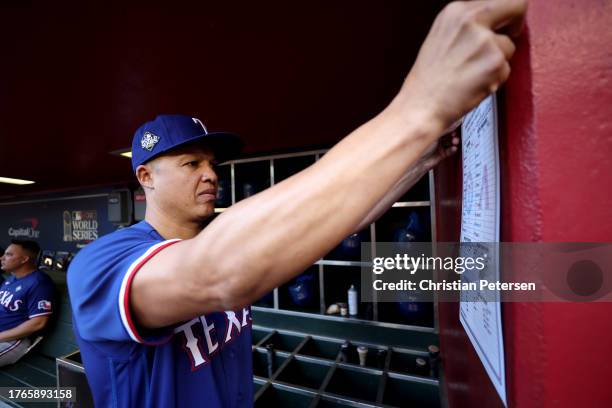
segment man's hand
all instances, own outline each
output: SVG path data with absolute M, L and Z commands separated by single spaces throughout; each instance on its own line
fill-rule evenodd
M 422 111 L 437 125 L 440 132 L 472 109 L 489 94 L 495 91 L 508 78 L 510 71 L 509 62 L 516 48 L 511 39 L 520 33 L 527 6 L 527 0 L 483 0 L 485 1 L 452 2 L 438 15 L 396 100 L 405 109 Z

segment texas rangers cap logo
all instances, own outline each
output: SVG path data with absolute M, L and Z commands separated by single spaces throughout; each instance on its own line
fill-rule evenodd
M 146 150 L 151 151 L 154 147 L 159 141 L 160 140 L 159 136 L 147 131 L 148 132 L 145 132 L 141 139 L 141 147 Z

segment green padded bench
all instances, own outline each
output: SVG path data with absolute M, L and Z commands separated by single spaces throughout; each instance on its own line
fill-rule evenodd
M 0 368 L 0 387 L 26 387 L 33 388 L 50 387 L 55 388 L 57 384 L 56 357 L 64 356 L 78 349 L 73 333 L 71 309 L 65 283 L 65 272 L 48 272 L 56 284 L 57 291 L 57 307 L 41 342 L 31 349 L 29 353 L 15 364 Z M 46 403 L 17 403 L 4 399 L 0 399 L 0 406 L 19 407 L 57 407 L 57 403 L 52 402 Z

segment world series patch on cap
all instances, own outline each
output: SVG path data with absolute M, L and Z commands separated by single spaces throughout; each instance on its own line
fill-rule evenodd
M 209 132 L 203 122 L 197 118 L 186 115 L 159 115 L 152 121 L 147 122 L 135 131 L 132 146 L 132 166 L 135 173 L 137 167 L 164 153 L 172 150 L 178 147 L 193 143 L 200 143 L 211 148 L 220 163 L 237 157 L 241 150 L 243 145 L 239 137 L 235 134 L 227 132 Z

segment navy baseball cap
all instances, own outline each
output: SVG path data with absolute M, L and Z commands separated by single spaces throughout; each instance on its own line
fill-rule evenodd
M 178 147 L 193 143 L 201 143 L 211 148 L 215 154 L 217 161 L 222 162 L 237 157 L 241 150 L 243 145 L 240 139 L 236 134 L 225 132 L 208 132 L 207 128 L 199 119 L 186 115 L 159 115 L 155 119 L 144 124 L 134 132 L 132 147 L 132 166 L 135 173 L 137 167 L 162 154 Z

